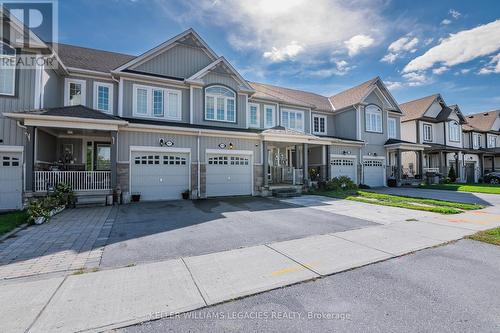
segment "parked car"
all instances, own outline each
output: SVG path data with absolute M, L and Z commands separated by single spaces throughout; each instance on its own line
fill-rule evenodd
M 496 184 L 500 184 L 500 172 L 490 172 L 484 176 L 484 181 L 485 183 Z

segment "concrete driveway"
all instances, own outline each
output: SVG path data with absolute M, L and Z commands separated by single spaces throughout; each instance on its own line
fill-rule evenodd
M 307 207 L 303 207 L 273 199 L 252 197 L 240 197 L 236 198 L 214 199 L 195 201 L 178 201 L 131 204 L 119 207 L 107 245 L 102 256 L 101 267 L 120 267 L 132 264 L 205 254 L 215 252 L 317 235 L 350 230 L 376 225 L 376 223 L 335 213 L 330 211 L 323 211 Z

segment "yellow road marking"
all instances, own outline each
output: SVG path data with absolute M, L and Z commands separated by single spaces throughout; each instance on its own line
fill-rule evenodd
M 303 266 L 299 265 L 291 267 L 284 268 L 273 272 L 270 274 L 273 276 L 278 276 L 289 273 L 292 273 L 304 270 L 307 268 L 310 269 L 318 264 L 318 262 L 316 262 L 312 263 L 304 264 Z

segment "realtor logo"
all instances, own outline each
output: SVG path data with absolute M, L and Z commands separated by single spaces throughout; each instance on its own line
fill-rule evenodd
M 36 50 L 43 53 L 48 53 L 51 46 L 57 43 L 57 0 L 29 0 L 25 1 L 13 0 L 0 0 L 0 33 L 2 42 L 11 46 L 20 51 L 27 50 Z

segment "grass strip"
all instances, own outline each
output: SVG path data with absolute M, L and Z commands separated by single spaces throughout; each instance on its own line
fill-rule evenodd
M 493 229 L 482 231 L 481 231 L 473 235 L 466 237 L 473 240 L 474 240 L 483 242 L 495 245 L 500 246 L 500 227 L 498 227 Z
M 26 211 L 15 211 L 17 212 L 12 212 L 0 214 L 0 235 L 6 234 L 7 233 L 28 221 L 28 215 Z

